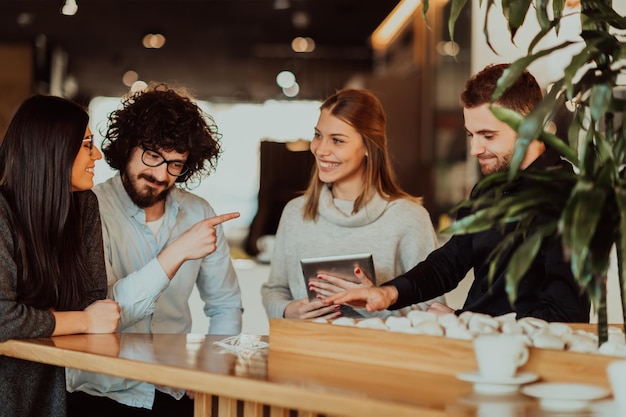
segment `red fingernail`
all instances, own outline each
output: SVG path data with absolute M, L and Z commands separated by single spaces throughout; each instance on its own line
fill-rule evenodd
M 322 279 L 324 278 L 320 275 L 318 275 L 317 277 L 318 279 Z
M 360 273 L 361 273 L 360 267 L 359 269 L 358 266 L 355 270 L 355 273 L 359 274 Z
M 334 305 L 335 310 L 336 309 L 340 308 L 340 305 Z

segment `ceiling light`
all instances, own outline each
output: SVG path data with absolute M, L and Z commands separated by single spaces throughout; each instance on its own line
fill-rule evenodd
M 293 52 L 304 53 L 309 53 L 315 51 L 315 43 L 313 39 L 309 37 L 295 37 L 291 44 Z
M 78 6 L 76 0 L 66 0 L 62 8 L 61 13 L 64 15 L 68 16 L 72 16 L 76 14 L 78 10 Z
M 139 80 L 133 83 L 130 88 L 131 93 L 133 93 L 145 90 L 147 87 L 148 86 L 146 82 Z
M 459 44 L 453 41 L 441 41 L 437 43 L 436 48 L 437 52 L 441 55 L 448 56 L 457 56 L 460 50 Z
M 138 81 L 139 77 L 137 72 L 133 70 L 128 70 L 123 74 L 122 81 L 126 86 L 131 87 L 134 82 Z
M 158 49 L 164 46 L 166 40 L 164 35 L 158 33 L 156 34 L 151 33 L 145 35 L 142 41 L 143 47 L 150 49 Z
M 299 93 L 299 85 L 296 81 L 292 86 L 285 88 L 282 89 L 283 94 L 288 97 L 294 97 L 298 95 Z
M 420 0 L 402 0 L 376 29 L 373 33 L 371 39 L 373 48 L 379 50 L 386 49 L 389 45 L 407 25 L 420 4 Z
M 290 71 L 284 70 L 286 71 L 282 71 L 277 75 L 276 80 L 277 84 L 282 88 L 288 88 L 292 86 L 296 83 L 296 78 L 294 74 Z
M 19 26 L 27 26 L 33 23 L 34 19 L 34 15 L 32 13 L 24 12 L 23 12 L 18 15 L 16 20 Z
M 284 10 L 289 8 L 290 6 L 290 1 L 288 0 L 274 0 L 273 7 L 276 10 Z
M 303 11 L 297 11 L 299 12 L 295 12 L 292 16 L 292 23 L 295 28 L 300 29 L 305 29 L 309 26 L 310 22 L 310 18 L 308 13 Z

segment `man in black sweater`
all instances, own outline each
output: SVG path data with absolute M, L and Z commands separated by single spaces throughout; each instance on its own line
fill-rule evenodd
M 502 259 L 491 282 L 489 278 L 489 255 L 503 239 L 503 234 L 495 226 L 484 231 L 471 234 L 454 235 L 448 242 L 406 273 L 380 287 L 352 289 L 324 299 L 325 304 L 349 304 L 366 308 L 370 311 L 396 309 L 439 296 L 454 289 L 470 270 L 474 268 L 474 279 L 462 310 L 454 310 L 437 302 L 428 310 L 440 314 L 467 311 L 484 313 L 494 316 L 515 312 L 518 318 L 530 316 L 550 321 L 571 322 L 589 322 L 590 301 L 573 277 L 569 263 L 564 257 L 560 238 L 545 239 L 531 267 L 518 284 L 514 305 L 510 303 L 506 290 L 505 272 L 512 250 Z M 518 134 L 510 126 L 496 118 L 490 109 L 490 102 L 498 80 L 509 64 L 490 65 L 469 80 L 461 96 L 467 135 L 470 142 L 471 154 L 478 159 L 483 176 L 508 171 Z M 494 105 L 511 109 L 527 115 L 542 99 L 541 89 L 532 75 L 525 71 Z M 556 167 L 568 170 L 573 168 L 553 150 L 535 139 L 529 145 L 520 166 L 523 171 Z M 509 191 L 516 194 L 531 186 L 522 179 L 517 180 Z M 476 199 L 480 193 L 475 187 L 470 198 Z M 458 213 L 459 218 L 471 214 L 466 210 Z

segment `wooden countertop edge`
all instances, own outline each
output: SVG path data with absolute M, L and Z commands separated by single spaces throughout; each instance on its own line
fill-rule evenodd
M 401 416 L 440 417 L 450 415 L 443 411 L 351 394 L 345 394 L 288 385 L 250 378 L 216 374 L 200 370 L 179 368 L 174 366 L 144 362 L 116 357 L 111 357 L 59 348 L 26 340 L 9 340 L 0 344 L 0 354 L 41 363 L 73 368 L 115 376 L 144 381 L 154 384 L 172 386 L 188 390 L 264 404 L 269 397 L 272 405 L 290 409 L 307 410 L 334 415 L 350 414 L 364 417 L 386 415 Z

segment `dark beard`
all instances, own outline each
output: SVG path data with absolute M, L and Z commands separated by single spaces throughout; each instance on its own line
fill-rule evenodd
M 155 193 L 148 188 L 146 192 L 142 193 L 137 189 L 136 182 L 138 179 L 142 178 L 155 183 L 165 185 L 163 182 L 158 181 L 152 176 L 141 174 L 134 181 L 129 179 L 127 174 L 125 173 L 121 173 L 121 177 L 123 185 L 130 199 L 140 208 L 144 209 L 152 206 L 158 202 L 165 200 L 171 189 L 170 187 L 159 193 Z
M 504 156 L 500 162 L 494 167 L 487 172 L 483 172 L 482 166 L 480 167 L 481 173 L 485 176 L 496 173 L 507 172 L 510 168 L 510 161 L 512 158 L 512 154 L 510 155 Z

